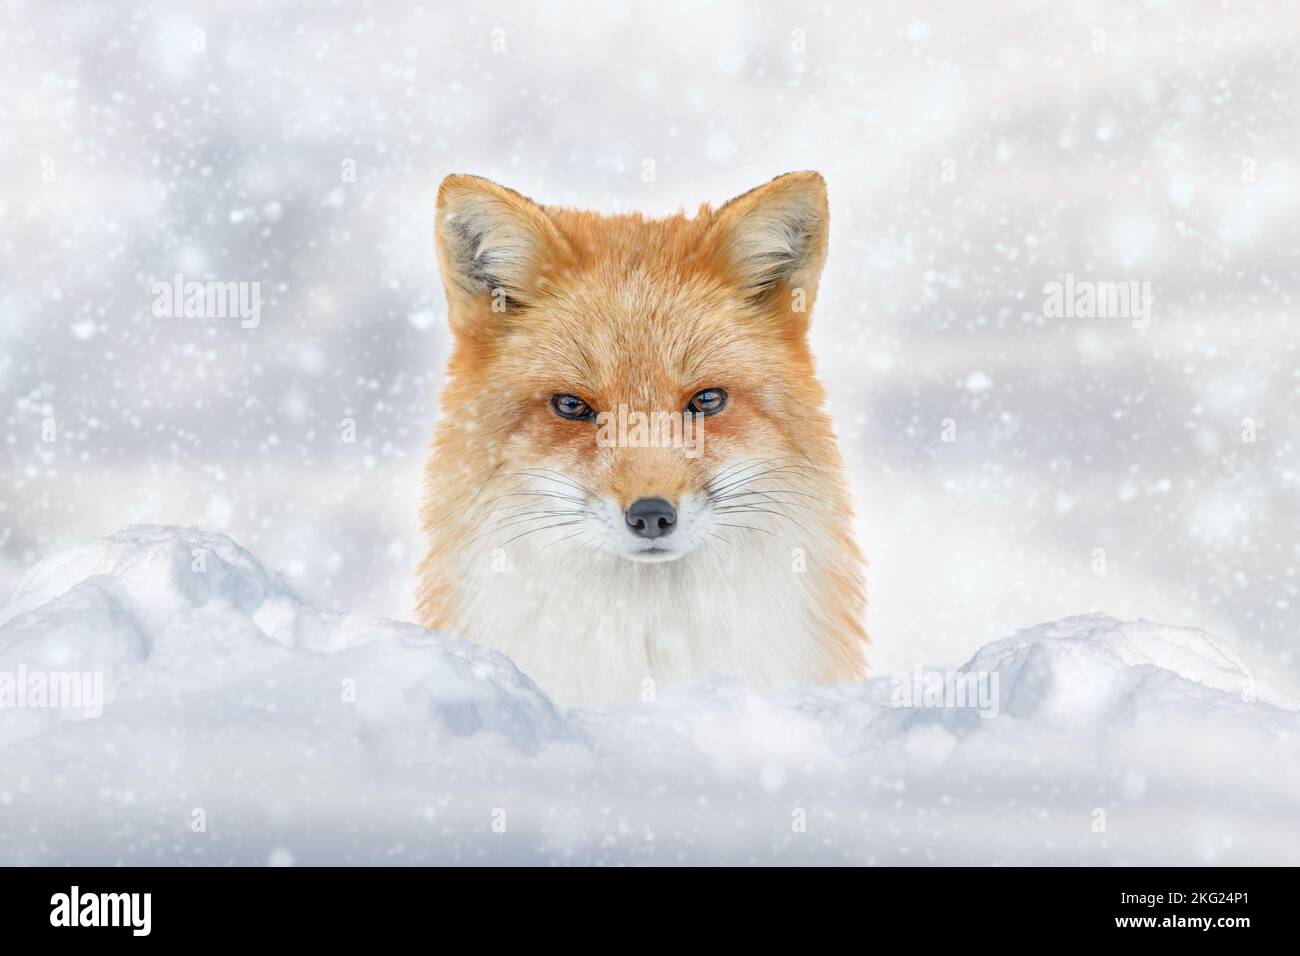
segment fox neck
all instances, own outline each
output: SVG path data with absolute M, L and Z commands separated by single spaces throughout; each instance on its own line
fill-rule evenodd
M 644 700 L 680 684 L 716 676 L 736 678 L 762 691 L 802 681 L 845 679 L 859 676 L 861 667 L 843 663 L 843 647 L 861 640 L 861 635 L 832 634 L 820 609 L 837 599 L 826 591 L 827 576 L 809 566 L 808 553 L 851 566 L 854 555 L 838 553 L 833 538 L 813 545 L 742 534 L 737 539 L 700 548 L 671 563 L 645 564 L 586 548 L 565 554 L 531 548 L 470 556 L 455 574 L 458 596 L 450 620 L 435 623 L 506 654 L 561 706 L 598 709 L 620 701 Z

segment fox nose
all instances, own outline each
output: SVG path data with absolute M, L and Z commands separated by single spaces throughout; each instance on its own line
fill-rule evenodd
M 675 508 L 667 501 L 661 498 L 643 498 L 635 500 L 625 513 L 626 523 L 633 533 L 644 538 L 653 539 L 670 534 L 675 528 L 677 517 Z

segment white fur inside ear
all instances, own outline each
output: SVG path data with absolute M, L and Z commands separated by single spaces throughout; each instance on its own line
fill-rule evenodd
M 827 223 L 824 192 L 820 184 L 801 187 L 785 186 L 779 180 L 735 201 L 743 204 L 730 228 L 729 238 L 732 262 L 751 290 L 762 293 L 781 281 L 797 286 L 817 283 L 824 254 Z
M 514 298 L 521 294 L 535 266 L 538 238 L 520 210 L 490 196 L 460 196 L 450 204 L 441 222 L 441 238 L 448 253 L 449 264 L 464 288 L 475 294 L 493 294 L 499 289 Z

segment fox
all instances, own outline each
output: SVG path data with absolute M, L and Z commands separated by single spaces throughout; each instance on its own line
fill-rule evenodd
M 418 623 L 504 653 L 560 707 L 599 711 L 709 679 L 732 679 L 766 695 L 793 684 L 856 682 L 867 674 L 864 560 L 855 537 L 849 486 L 807 336 L 828 246 L 829 199 L 822 175 L 809 171 L 784 174 L 715 208 L 703 203 L 695 216 L 609 215 L 541 204 L 483 177 L 449 174 L 438 189 L 434 231 L 452 344 L 422 491 L 420 522 L 427 546 L 416 575 L 415 602 Z

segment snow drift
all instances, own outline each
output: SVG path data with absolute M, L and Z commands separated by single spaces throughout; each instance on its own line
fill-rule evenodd
M 1255 699 L 1254 685 L 1238 660 L 1203 632 L 1091 615 L 1041 625 L 987 645 L 959 670 L 878 676 L 858 686 L 793 688 L 769 700 L 721 680 L 603 714 L 561 711 L 503 656 L 419 627 L 318 609 L 227 537 L 180 528 L 136 527 L 45 559 L 26 574 L 0 616 L 0 676 L 80 673 L 102 675 L 102 709 L 6 704 L 0 711 L 0 864 L 559 863 L 1275 863 L 1300 863 L 1300 714 Z M 967 681 L 990 693 L 982 706 L 961 706 L 939 688 Z

